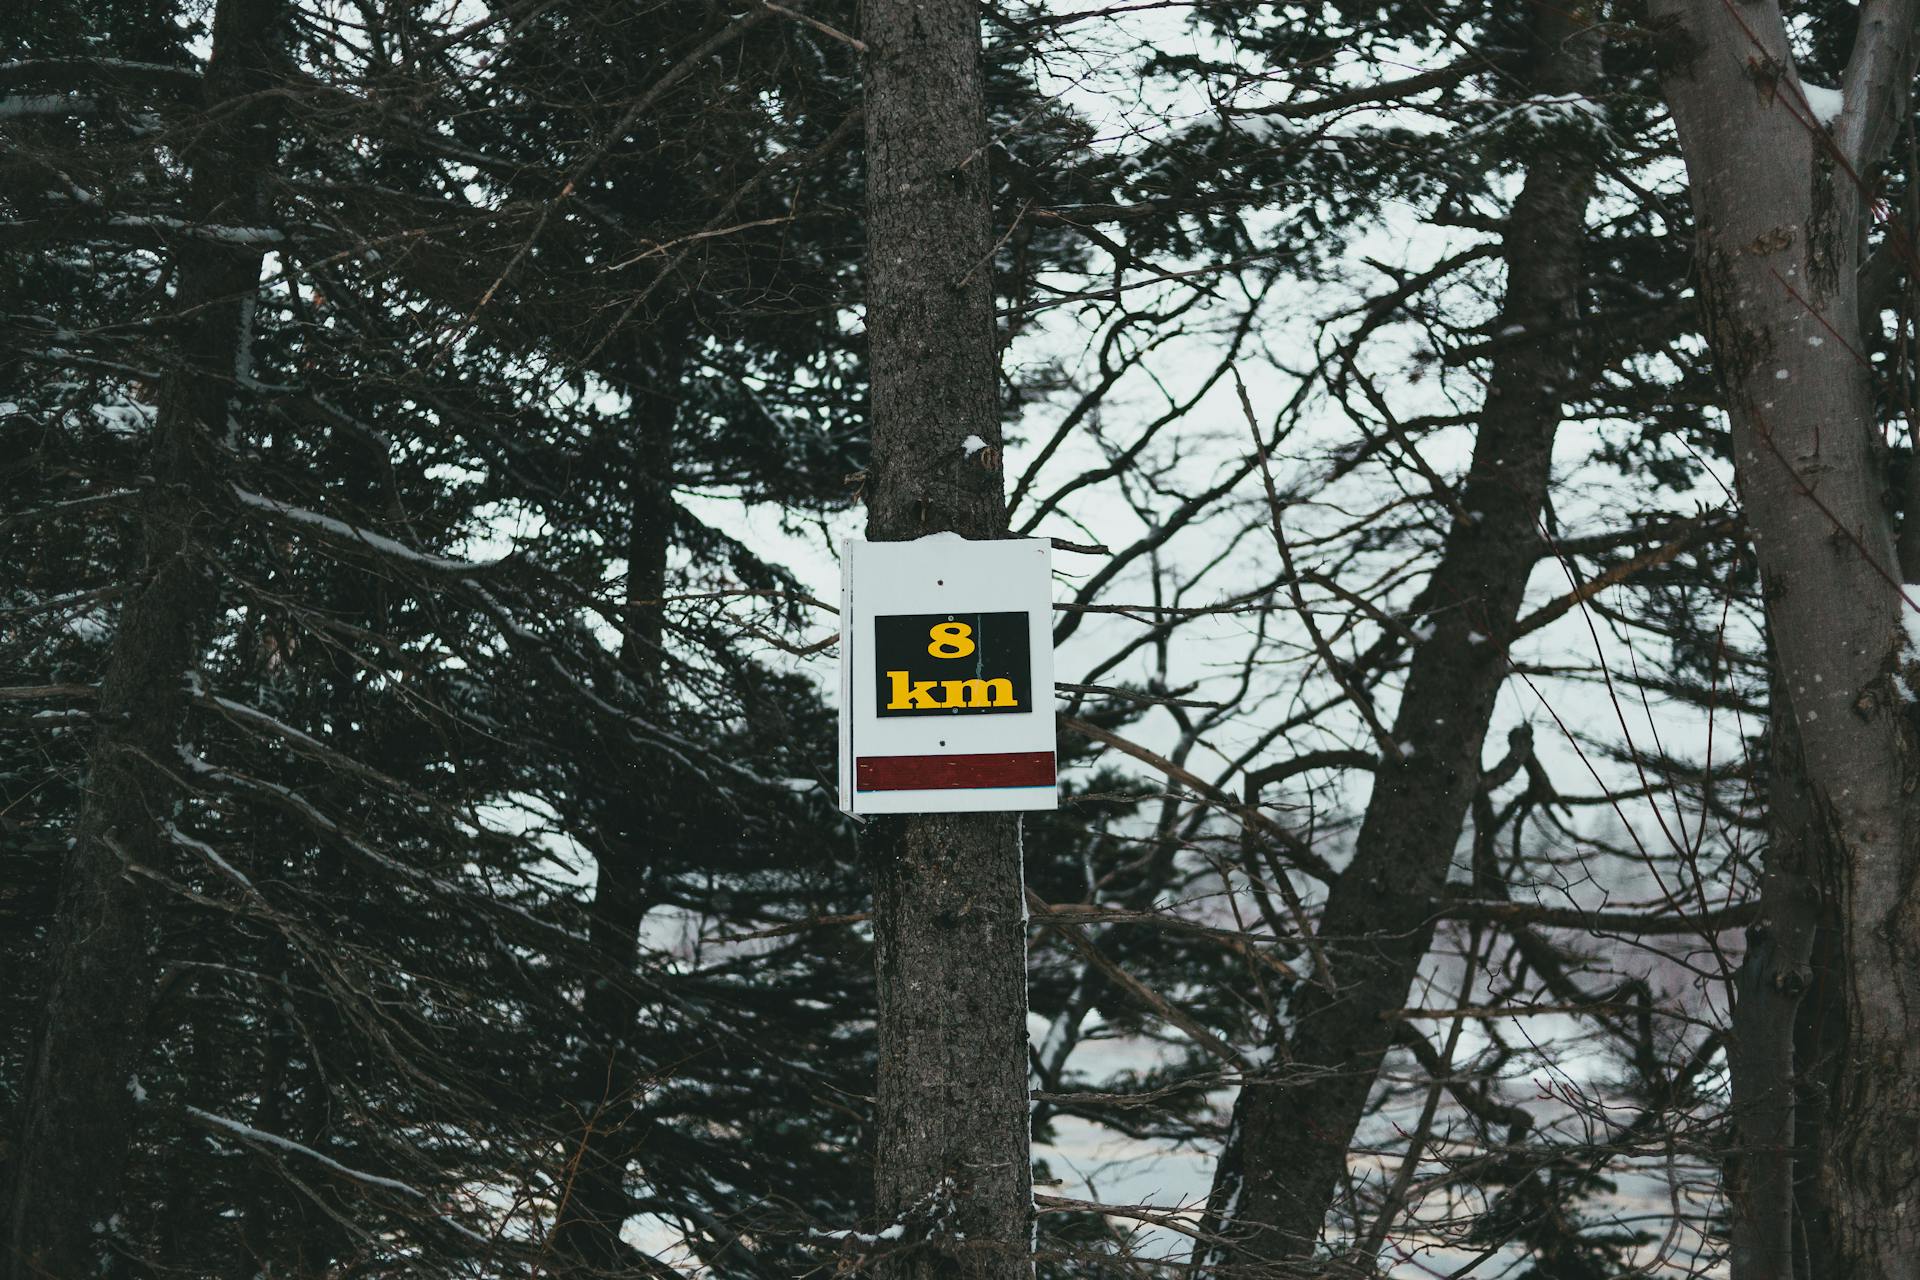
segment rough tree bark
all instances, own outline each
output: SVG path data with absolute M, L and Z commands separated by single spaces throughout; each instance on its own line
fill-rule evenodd
M 1543 336 L 1514 342 L 1494 363 L 1459 506 L 1470 515 L 1452 526 L 1423 600 L 1433 632 L 1413 653 L 1391 735 L 1404 757 L 1382 761 L 1349 866 L 1331 887 L 1318 932 L 1328 941 L 1338 996 L 1316 983 L 1303 985 L 1292 1000 L 1292 1027 L 1272 1029 L 1287 1042 L 1271 1074 L 1242 1087 L 1211 1194 L 1207 1222 L 1218 1241 L 1196 1247 L 1196 1261 L 1211 1274 L 1250 1274 L 1311 1259 L 1375 1077 L 1396 1032 L 1380 1011 L 1402 1007 L 1432 938 L 1431 902 L 1439 894 L 1480 775 L 1482 751 L 1527 581 L 1540 553 L 1539 523 L 1568 373 L 1567 335 L 1576 320 L 1592 167 L 1577 149 L 1544 148 L 1531 164 L 1506 226 L 1507 283 L 1500 324 Z M 1536 12 L 1531 90 L 1560 97 L 1590 92 L 1599 72 L 1599 36 L 1567 10 L 1543 5 Z
M 1784 687 L 1776 674 L 1770 700 L 1770 779 L 1768 791 L 1768 842 L 1764 855 L 1760 919 L 1747 931 L 1747 950 L 1736 976 L 1729 1055 L 1733 1109 L 1733 1153 L 1727 1167 L 1731 1274 L 1741 1280 L 1794 1280 L 1796 1252 L 1795 1209 L 1797 1172 L 1795 1041 L 1821 919 L 1821 877 L 1827 852 L 1820 818 L 1807 786 L 1798 738 Z
M 153 481 L 139 509 L 139 558 L 101 686 L 85 794 L 63 878 L 45 1004 L 29 1064 L 7 1212 L 5 1275 L 14 1280 L 98 1275 L 121 1187 L 135 1123 L 133 1092 L 155 986 L 154 910 L 148 881 L 127 871 L 129 863 L 164 868 L 174 860 L 162 826 L 182 799 L 173 782 L 188 687 L 218 597 L 202 549 L 231 499 L 219 489 L 219 441 L 227 435 L 229 399 L 245 359 L 262 258 L 259 248 L 182 238 L 175 249 L 178 350 L 161 388 L 149 462 Z M 219 0 L 205 82 L 206 113 L 191 150 L 190 220 L 244 226 L 261 222 L 262 181 L 272 159 L 271 100 L 263 94 L 284 51 L 283 0 Z
M 1920 1171 L 1920 893 L 1912 868 L 1920 850 L 1920 748 L 1902 680 L 1902 612 L 1914 606 L 1901 584 L 1887 454 L 1876 420 L 1871 376 L 1862 357 L 1859 279 L 1873 169 L 1906 116 L 1914 68 L 1916 12 L 1911 0 L 1870 0 L 1862 6 L 1838 116 L 1825 123 L 1810 112 L 1775 0 L 1728 6 L 1716 0 L 1656 0 L 1650 15 L 1660 38 L 1662 82 L 1681 140 L 1695 211 L 1701 310 L 1728 412 L 1739 489 L 1760 564 L 1778 665 L 1819 824 L 1834 853 L 1846 1040 L 1835 1071 L 1836 1097 L 1819 1127 L 1819 1188 L 1835 1276 L 1920 1277 L 1920 1212 L 1913 1198 Z M 1769 1254 L 1751 1275 L 1784 1274 Z
M 1838 1087 L 1847 1042 L 1845 965 L 1839 916 L 1838 860 L 1824 830 L 1818 885 L 1819 919 L 1814 938 L 1807 989 L 1798 1006 L 1794 1037 L 1794 1085 L 1795 1089 L 1792 1222 L 1795 1280 L 1829 1280 L 1838 1275 L 1833 1216 L 1818 1163 Z
M 585 1124 L 576 1150 L 572 1185 L 552 1235 L 556 1252 L 594 1274 L 654 1273 L 654 1266 L 621 1240 L 621 1231 L 633 1212 L 625 1181 L 644 1134 L 638 1104 L 649 1068 L 633 1046 L 642 1002 L 635 984 L 641 925 L 652 904 L 648 878 L 660 854 L 659 793 L 673 782 L 661 775 L 658 761 L 629 759 L 623 777 L 609 788 L 617 797 L 599 823 L 594 897 L 589 909 L 589 939 L 598 964 L 584 996 L 583 1033 L 588 1045 L 580 1088 Z M 641 706 L 657 709 L 664 695 L 664 598 L 672 530 L 672 455 L 678 361 L 657 360 L 641 381 L 649 390 L 636 393 L 629 450 L 627 622 L 619 664 Z
M 876 1212 L 881 1222 L 906 1225 L 900 1243 L 884 1243 L 876 1273 L 891 1280 L 1001 1280 L 1030 1275 L 1032 1213 L 1027 1076 L 1025 928 L 1018 818 L 1007 814 L 919 815 L 871 823 L 866 840 L 874 879 L 880 1061 L 876 1103 Z M 947 530 L 977 539 L 1006 536 L 1006 516 L 999 450 L 998 360 L 991 291 L 991 216 L 978 9 L 973 0 L 868 0 L 862 6 L 868 218 L 867 327 L 870 355 L 872 455 L 866 482 L 869 538 L 896 541 Z M 971 434 L 989 445 L 969 459 L 962 445 Z

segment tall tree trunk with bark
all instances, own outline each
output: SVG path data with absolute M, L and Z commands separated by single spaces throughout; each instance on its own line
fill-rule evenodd
M 584 1001 L 586 1059 L 579 1088 L 585 1111 L 569 1194 L 554 1229 L 555 1250 L 593 1273 L 624 1274 L 646 1263 L 620 1238 L 632 1211 L 625 1180 L 643 1135 L 637 1106 L 648 1068 L 633 1047 L 641 1005 L 636 983 L 641 925 L 650 906 L 649 876 L 659 859 L 658 796 L 665 785 L 656 760 L 628 760 L 599 826 L 594 896 L 589 911 L 589 937 L 599 968 L 590 978 Z M 672 457 L 677 365 L 657 361 L 635 406 L 629 451 L 626 622 L 619 665 L 648 715 L 658 715 L 665 695 L 663 606 L 672 529 Z
M 131 867 L 167 868 L 174 846 L 164 827 L 182 800 L 174 781 L 188 687 L 218 600 L 204 549 L 232 497 L 221 490 L 219 456 L 235 380 L 244 372 L 263 253 L 257 246 L 182 236 L 175 244 L 179 344 L 160 393 L 150 460 L 152 482 L 139 510 L 140 552 L 97 701 L 98 735 L 90 753 L 86 790 L 63 879 L 44 1011 L 31 1058 L 7 1208 L 5 1274 L 13 1280 L 98 1275 L 119 1196 L 135 1123 L 136 1071 L 146 1047 L 155 976 L 153 887 Z M 191 151 L 190 221 L 241 226 L 258 224 L 272 147 L 270 83 L 284 52 L 286 9 L 281 0 L 219 0 L 204 85 L 206 113 Z
M 1823 841 L 1819 882 L 1809 888 L 1818 893 L 1819 916 L 1810 963 L 1807 990 L 1799 1003 L 1794 1034 L 1794 1191 L 1792 1224 L 1795 1280 L 1830 1280 L 1839 1274 L 1833 1216 L 1819 1162 L 1839 1086 L 1846 1045 L 1846 991 L 1843 937 L 1838 916 L 1838 859 L 1830 841 Z
M 1807 787 L 1798 737 L 1783 685 L 1776 674 L 1770 700 L 1770 782 L 1768 792 L 1768 842 L 1764 857 L 1760 918 L 1747 932 L 1747 951 L 1736 975 L 1729 1058 L 1733 1104 L 1733 1156 L 1728 1165 L 1731 1273 L 1740 1280 L 1794 1280 L 1797 1249 L 1795 1223 L 1796 1177 L 1804 1162 L 1797 1158 L 1795 1040 L 1821 918 L 1821 875 L 1827 850 L 1820 818 Z
M 1018 817 L 1007 814 L 954 814 L 876 820 L 865 841 L 874 876 L 879 1058 L 875 1188 L 878 1219 L 905 1226 L 900 1240 L 882 1242 L 877 1273 L 892 1280 L 1004 1280 L 1029 1275 L 1032 1214 L 1027 1067 L 1025 917 Z M 868 237 L 867 326 L 870 353 L 872 457 L 866 482 L 869 538 L 898 541 L 949 530 L 977 540 L 1006 536 L 1006 511 L 1000 470 L 997 343 L 993 317 L 991 209 L 978 8 L 972 0 L 869 0 L 863 6 Z M 990 446 L 968 456 L 969 435 Z
M 1728 7 L 1713 0 L 1658 0 L 1651 15 L 1661 38 L 1662 80 L 1686 160 L 1695 214 L 1701 309 L 1729 415 L 1740 494 L 1755 541 L 1784 693 L 1801 745 L 1811 802 L 1835 858 L 1846 1042 L 1836 1073 L 1836 1096 L 1820 1127 L 1820 1194 L 1830 1226 L 1834 1276 L 1920 1277 L 1920 1142 L 1920 883 L 1913 871 L 1920 849 L 1920 750 L 1905 689 L 1902 616 L 1915 597 L 1902 588 L 1888 464 L 1861 335 L 1859 279 L 1873 169 L 1906 116 L 1914 68 L 1916 8 L 1909 0 L 1867 0 L 1845 78 L 1843 110 L 1829 122 L 1814 115 L 1799 81 L 1782 13 L 1773 0 Z
M 1382 760 L 1349 866 L 1331 887 L 1318 931 L 1328 944 L 1334 991 L 1316 982 L 1303 985 L 1292 1002 L 1292 1026 L 1271 1031 L 1285 1045 L 1269 1075 L 1243 1085 L 1211 1193 L 1207 1225 L 1218 1240 L 1198 1246 L 1195 1259 L 1211 1274 L 1243 1274 L 1312 1258 L 1376 1074 L 1397 1030 L 1381 1013 L 1403 1006 L 1433 934 L 1432 910 L 1481 775 L 1482 751 L 1527 582 L 1540 553 L 1539 523 L 1569 371 L 1567 337 L 1577 318 L 1593 161 L 1575 151 L 1544 149 L 1533 161 L 1506 225 L 1507 286 L 1499 326 L 1541 336 L 1514 342 L 1493 364 L 1470 466 L 1456 504 L 1468 516 L 1455 521 L 1423 598 L 1432 633 L 1414 651 L 1391 735 L 1398 749 Z M 1566 10 L 1542 6 L 1535 21 L 1532 93 L 1562 97 L 1590 93 L 1599 72 L 1599 35 Z

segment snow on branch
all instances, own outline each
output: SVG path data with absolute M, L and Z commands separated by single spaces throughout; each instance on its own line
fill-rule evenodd
M 517 639 L 541 659 L 563 684 L 590 706 L 657 749 L 724 796 L 728 795 L 693 757 L 714 758 L 683 737 L 651 721 L 606 702 L 563 664 L 544 638 L 519 622 L 499 600 L 476 581 L 466 580 L 461 584 L 477 595 L 504 635 Z M 714 763 L 742 781 L 757 786 L 767 786 L 766 780 L 730 762 L 714 759 Z
M 199 855 L 250 893 L 257 893 L 253 881 L 223 858 L 208 844 L 183 832 L 170 821 L 163 821 L 161 825 L 164 832 L 174 843 Z
M 280 1135 L 257 1129 L 244 1123 L 188 1105 L 183 1108 L 184 1112 L 197 1123 L 225 1134 L 234 1141 L 291 1154 L 310 1160 L 331 1172 L 364 1185 L 391 1191 L 423 1203 L 431 1204 L 427 1194 L 409 1183 L 351 1167 L 315 1149 Z M 471 1242 L 491 1249 L 496 1242 L 435 1211 L 432 1216 L 441 1225 Z
M 338 1174 L 362 1183 L 398 1192 L 423 1202 L 427 1198 L 422 1191 L 404 1182 L 353 1168 L 314 1149 L 284 1137 L 259 1130 L 240 1122 L 187 1105 L 185 1113 L 205 1126 L 222 1131 L 239 1140 L 303 1156 Z
M 458 560 L 417 551 L 394 539 L 365 528 L 232 486 L 232 491 L 243 504 L 269 513 L 283 520 L 317 530 L 339 540 L 355 542 L 382 556 L 432 571 L 466 573 L 488 570 L 503 564 L 507 558 L 479 562 Z
M 275 228 L 191 223 L 178 218 L 161 215 L 126 215 L 110 218 L 106 225 L 116 228 L 143 230 L 164 230 L 199 239 L 236 246 L 260 246 L 281 243 L 287 239 L 285 233 Z
M 402 879 L 453 899 L 475 904 L 483 911 L 505 912 L 533 926 L 539 932 L 557 938 L 569 945 L 587 944 L 586 936 L 536 916 L 521 905 L 467 887 L 403 862 L 367 844 L 310 801 L 289 787 L 217 766 L 201 758 L 183 744 L 176 745 L 178 756 L 190 773 L 212 785 L 222 785 L 261 796 L 287 810 L 352 853 Z
M 0 63 L 0 86 L 60 78 L 68 80 L 83 79 L 116 83 L 141 82 L 182 92 L 197 92 L 203 84 L 199 72 L 191 68 L 147 61 L 98 57 L 68 57 L 14 60 Z
M 196 687 L 191 692 L 197 704 L 218 711 L 221 715 L 246 727 L 284 740 L 296 749 L 326 764 L 372 782 L 393 793 L 415 799 L 426 799 L 419 792 L 369 765 L 329 746 L 257 708 L 208 693 Z
M 29 94 L 0 98 L 0 120 L 45 116 L 86 115 L 97 110 L 98 102 L 94 98 L 63 94 Z
M 18 686 L 0 687 L 0 702 L 17 701 L 31 701 L 47 699 L 80 698 L 90 699 L 98 696 L 98 686 L 71 684 L 56 685 Z

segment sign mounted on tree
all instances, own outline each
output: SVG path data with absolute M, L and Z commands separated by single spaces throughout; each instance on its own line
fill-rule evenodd
M 854 814 L 1054 809 L 1057 804 L 1051 626 L 1051 547 L 1048 539 L 967 540 L 956 534 L 938 534 L 908 542 L 848 541 L 843 558 L 840 751 L 840 808 Z

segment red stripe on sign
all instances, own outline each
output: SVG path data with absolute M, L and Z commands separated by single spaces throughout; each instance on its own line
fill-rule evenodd
M 856 790 L 866 791 L 919 790 L 1004 787 L 1053 786 L 1056 780 L 1055 760 L 1052 752 L 863 757 L 856 760 Z

